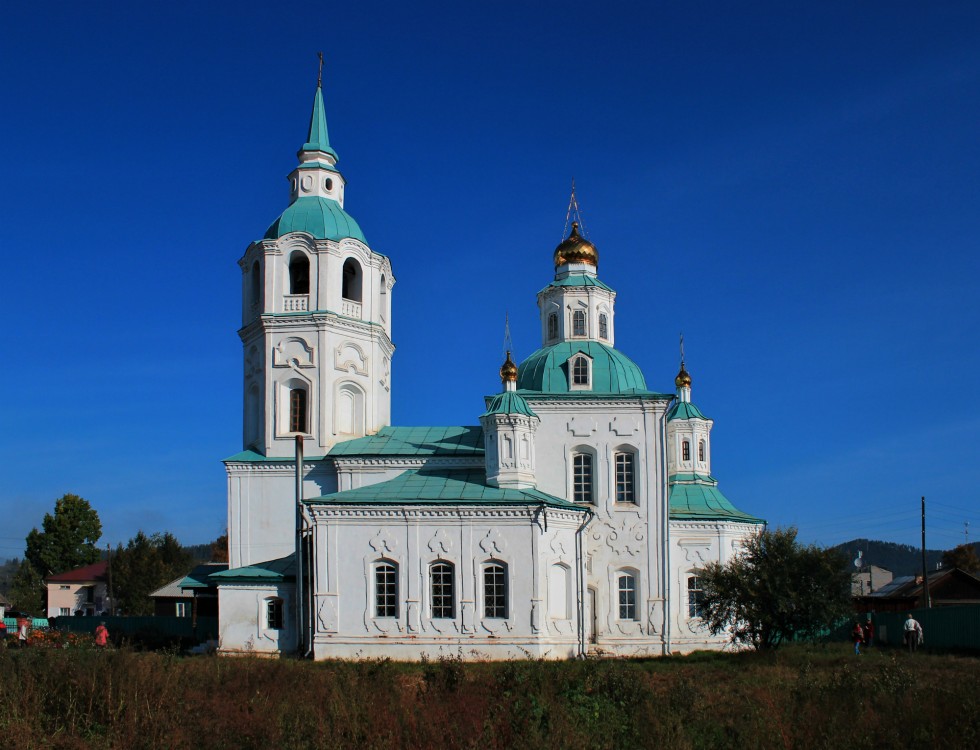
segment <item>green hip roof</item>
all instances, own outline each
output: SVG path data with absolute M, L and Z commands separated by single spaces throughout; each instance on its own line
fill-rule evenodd
M 277 239 L 291 232 L 304 232 L 311 235 L 316 239 L 324 239 L 337 241 L 346 238 L 352 238 L 368 244 L 356 221 L 340 207 L 336 201 L 320 196 L 305 196 L 296 199 L 269 228 L 265 234 L 264 239 Z
M 377 434 L 342 442 L 332 447 L 328 454 L 331 457 L 368 455 L 389 456 L 467 456 L 480 457 L 484 455 L 482 426 L 422 427 L 384 427 Z
M 562 509 L 586 512 L 589 508 L 534 489 L 497 488 L 488 485 L 483 469 L 425 469 L 407 471 L 392 479 L 367 486 L 304 500 L 309 505 L 420 505 L 547 506 Z
M 694 418 L 704 420 L 708 420 L 694 403 L 677 401 L 667 413 L 667 420 L 670 421 L 676 419 L 690 419 Z
M 668 490 L 669 500 L 669 515 L 671 520 L 723 520 L 757 524 L 764 523 L 764 520 L 742 512 L 735 508 L 715 485 L 704 483 L 689 484 L 671 483 Z
M 224 571 L 213 573 L 208 577 L 212 585 L 226 583 L 274 583 L 295 579 L 295 555 L 290 555 L 285 557 L 273 560 L 256 563 L 252 565 L 229 569 Z
M 597 287 L 608 291 L 613 292 L 614 290 L 594 276 L 582 273 L 568 274 L 568 276 L 562 279 L 556 279 L 538 293 L 545 292 L 548 288 L 559 287 Z
M 486 411 L 482 416 L 488 416 L 496 414 L 521 414 L 530 417 L 537 417 L 524 397 L 512 391 L 506 391 L 492 397 Z
M 644 377 L 638 366 L 624 354 L 604 344 L 589 340 L 571 340 L 540 349 L 529 356 L 519 367 L 518 388 L 522 390 L 538 391 L 546 393 L 582 393 L 582 390 L 572 390 L 569 385 L 568 361 L 574 354 L 583 353 L 592 359 L 591 376 L 591 388 L 583 392 L 592 393 L 648 393 Z

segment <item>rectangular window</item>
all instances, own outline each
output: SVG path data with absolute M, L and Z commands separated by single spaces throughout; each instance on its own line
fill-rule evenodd
M 616 453 L 615 458 L 616 482 L 616 502 L 621 503 L 635 503 L 634 486 L 634 457 L 632 453 Z
M 557 314 L 551 313 L 548 318 L 548 339 L 551 340 L 558 338 L 558 319 Z
M 636 580 L 634 576 L 630 574 L 620 574 L 618 579 L 619 599 L 619 620 L 636 620 Z
M 573 458 L 573 498 L 575 502 L 589 503 L 593 503 L 593 471 L 592 456 L 588 454 L 575 454 Z
M 66 616 L 70 616 L 71 612 L 70 608 L 66 608 L 64 607 L 59 609 L 59 616 L 65 617 Z
M 504 565 L 495 563 L 487 566 L 484 570 L 484 617 L 489 618 L 495 618 L 506 619 L 508 615 L 507 610 L 507 592 L 506 569 Z
M 599 334 L 600 338 L 604 340 L 608 339 L 608 320 L 606 314 L 600 314 L 599 319 Z
M 283 603 L 282 599 L 276 598 L 266 599 L 266 629 L 283 629 Z
M 307 405 L 306 390 L 299 388 L 290 391 L 289 401 L 290 405 L 290 432 L 296 432 L 303 433 L 307 432 Z
M 573 313 L 573 336 L 586 336 L 586 320 L 584 311 L 578 310 Z
M 574 360 L 572 367 L 572 384 L 575 386 L 589 386 L 589 365 L 588 360 L 584 357 L 579 357 Z
M 390 563 L 379 563 L 375 570 L 375 617 L 398 618 L 398 612 L 397 567 Z
M 178 617 L 190 617 L 190 604 L 187 602 L 175 602 L 175 615 Z
M 70 590 L 72 586 L 68 585 L 60 585 L 59 588 L 59 590 Z
M 705 443 L 702 439 L 699 443 L 698 451 L 699 457 L 699 461 L 703 463 L 705 460 Z
M 690 461 L 691 457 L 690 445 L 689 441 L 686 440 L 682 442 L 682 461 Z
M 454 580 L 454 573 L 453 566 L 448 563 L 434 563 L 431 568 L 431 600 L 432 618 L 437 619 L 453 619 L 455 615 Z
M 699 618 L 703 616 L 703 607 L 704 593 L 701 585 L 700 580 L 697 576 L 690 576 L 687 581 L 688 593 L 689 618 Z

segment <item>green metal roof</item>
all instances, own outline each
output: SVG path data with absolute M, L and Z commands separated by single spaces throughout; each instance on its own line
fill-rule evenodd
M 309 505 L 445 505 L 536 506 L 543 505 L 562 509 L 586 512 L 589 508 L 534 489 L 495 488 L 486 484 L 485 472 L 481 469 L 428 469 L 407 471 L 388 481 L 305 500 Z
M 303 196 L 296 199 L 268 229 L 264 235 L 264 239 L 277 239 L 291 232 L 305 232 L 317 239 L 339 240 L 346 238 L 356 239 L 368 244 L 357 222 L 332 199 L 320 196 Z
M 697 406 L 690 402 L 686 402 L 676 401 L 667 414 L 667 420 L 670 421 L 676 419 L 690 419 L 694 418 L 698 419 L 707 420 L 708 418 L 701 412 Z
M 521 414 L 531 417 L 537 417 L 524 397 L 513 391 L 506 391 L 492 397 L 486 411 L 482 416 L 486 416 L 494 414 Z
M 562 279 L 556 279 L 540 291 L 542 292 L 554 287 L 595 287 L 614 292 L 614 290 L 594 276 L 582 273 L 568 274 L 568 276 Z
M 268 457 L 251 450 L 246 450 L 223 459 L 223 463 L 260 463 L 292 461 L 293 456 L 281 457 Z M 304 461 L 316 461 L 321 460 L 323 456 L 304 455 Z
M 179 582 L 180 589 L 202 589 L 211 587 L 209 580 L 210 576 L 226 570 L 229 564 L 225 563 L 215 563 L 211 562 L 198 565 Z
M 764 523 L 764 520 L 737 510 L 720 491 L 715 484 L 703 483 L 678 483 L 670 482 L 668 487 L 669 505 L 669 515 L 671 520 L 725 520 L 759 524 Z
M 306 142 L 300 151 L 321 151 L 332 155 L 336 159 L 340 160 L 336 153 L 330 146 L 321 88 L 318 84 L 315 96 Z
M 369 455 L 392 456 L 467 456 L 482 457 L 484 453 L 483 442 L 483 432 L 481 426 L 452 426 L 448 427 L 384 427 L 377 434 L 340 443 L 329 450 L 329 457 Z
M 295 579 L 295 554 L 274 560 L 266 561 L 247 566 L 227 570 L 210 574 L 211 585 L 226 583 L 274 583 Z
M 568 360 L 575 354 L 584 353 L 592 359 L 592 387 L 588 393 L 648 393 L 644 377 L 638 366 L 622 353 L 604 344 L 588 340 L 574 340 L 560 343 L 540 349 L 529 356 L 519 367 L 518 388 L 522 390 L 539 391 L 549 393 L 566 393 L 573 392 L 569 385 Z

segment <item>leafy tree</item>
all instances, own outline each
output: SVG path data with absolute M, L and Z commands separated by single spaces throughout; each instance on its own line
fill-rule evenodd
M 813 636 L 835 624 L 851 612 L 851 578 L 846 558 L 838 551 L 800 545 L 796 540 L 797 529 L 763 530 L 747 539 L 742 550 L 726 564 L 710 563 L 698 572 L 703 588 L 702 615 L 713 633 L 728 632 L 734 644 L 748 645 L 758 649 L 772 649 L 795 637 Z
M 944 551 L 942 559 L 942 564 L 943 568 L 958 568 L 966 572 L 974 574 L 980 573 L 980 557 L 978 557 L 974 544 L 961 544 L 951 550 Z
M 16 609 L 22 610 L 35 615 L 42 615 L 46 609 L 46 587 L 42 577 L 34 567 L 29 560 L 23 559 L 20 564 L 12 579 L 9 594 L 9 598 Z
M 229 558 L 228 549 L 228 535 L 226 531 L 225 533 L 210 544 L 210 561 L 215 562 L 228 562 Z
M 155 590 L 177 577 L 186 574 L 192 566 L 194 560 L 171 533 L 155 534 L 149 538 L 140 530 L 124 547 L 119 544 L 111 562 L 112 594 L 117 608 L 120 612 L 130 615 L 147 615 L 153 613 L 153 602 L 149 595 Z
M 66 494 L 56 501 L 53 514 L 45 514 L 40 532 L 36 527 L 27 535 L 25 557 L 37 573 L 44 577 L 92 564 L 100 560 L 100 551 L 96 545 L 102 534 L 102 528 L 98 514 L 85 499 L 73 494 Z

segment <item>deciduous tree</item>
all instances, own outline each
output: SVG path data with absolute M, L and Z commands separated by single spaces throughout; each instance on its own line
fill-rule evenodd
M 713 633 L 727 632 L 735 644 L 748 645 L 758 649 L 772 649 L 795 637 L 813 636 L 837 623 L 851 612 L 850 575 L 845 557 L 839 552 L 800 544 L 796 541 L 797 529 L 790 528 L 781 530 L 763 530 L 747 539 L 743 548 L 727 564 L 710 563 L 699 572 L 703 589 L 703 617 Z
M 961 544 L 951 550 L 944 551 L 942 559 L 942 564 L 943 568 L 956 568 L 972 574 L 976 574 L 980 573 L 980 557 L 978 557 L 975 547 L 970 544 Z
M 66 494 L 56 501 L 53 514 L 45 514 L 41 531 L 35 528 L 27 535 L 25 557 L 41 577 L 64 572 L 97 562 L 100 558 L 100 552 L 96 545 L 102 534 L 102 529 L 99 515 L 85 499 L 73 494 Z

